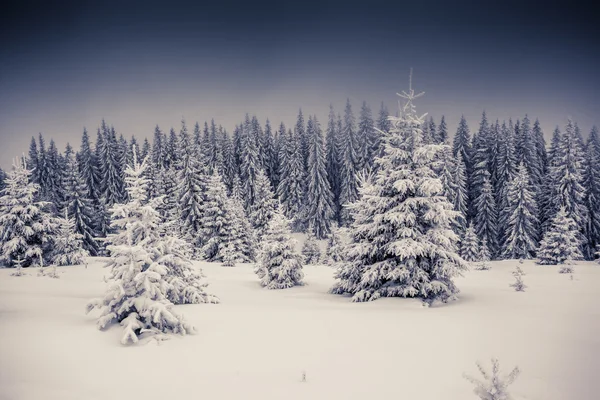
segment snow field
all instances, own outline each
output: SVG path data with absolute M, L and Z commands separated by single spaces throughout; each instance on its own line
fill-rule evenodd
M 226 269 L 217 263 L 194 263 L 203 269 L 210 283 L 208 290 L 221 298 L 222 303 L 176 306 L 199 331 L 187 337 L 175 336 L 161 343 L 151 339 L 130 347 L 119 345 L 122 329 L 116 325 L 104 332 L 96 330 L 96 314 L 84 315 L 86 302 L 105 293 L 107 270 L 101 267 L 105 259 L 92 258 L 87 269 L 81 266 L 59 268 L 61 279 L 37 278 L 35 270 L 27 270 L 28 277 L 11 277 L 11 269 L 0 269 L 0 399 L 14 400 L 167 398 L 248 399 L 364 399 L 368 398 L 421 399 L 476 399 L 471 384 L 461 377 L 464 371 L 478 378 L 475 361 L 480 360 L 488 370 L 490 357 L 497 357 L 505 374 L 517 364 L 523 372 L 509 390 L 515 400 L 595 399 L 600 387 L 596 372 L 600 369 L 600 309 L 598 305 L 599 265 L 580 261 L 573 276 L 557 273 L 559 266 L 539 266 L 528 260 L 519 266 L 525 271 L 526 292 L 520 294 L 509 287 L 517 260 L 492 262 L 490 271 L 470 271 L 456 281 L 461 291 L 459 300 L 440 307 L 424 308 L 418 300 L 385 297 L 374 302 L 351 303 L 347 297 L 326 293 L 333 282 L 333 269 L 323 266 L 305 266 L 305 285 L 284 290 L 262 289 L 249 263 Z

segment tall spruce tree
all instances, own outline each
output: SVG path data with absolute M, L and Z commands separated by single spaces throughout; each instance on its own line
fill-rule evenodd
M 478 196 L 474 202 L 474 207 L 475 211 L 474 218 L 474 224 L 476 233 L 479 238 L 486 241 L 488 250 L 493 258 L 498 252 L 498 236 L 497 213 L 495 200 L 489 172 L 484 171 L 482 185 Z
M 304 217 L 303 219 L 305 192 L 305 181 L 303 164 L 301 156 L 300 138 L 289 130 L 287 136 L 285 146 L 282 150 L 285 156 L 282 159 L 281 170 L 280 174 L 281 178 L 278 188 L 278 195 L 284 215 L 291 220 L 293 231 L 299 231 L 303 230 Z
M 585 230 L 586 238 L 585 255 L 587 259 L 593 259 L 597 247 L 600 243 L 600 139 L 597 127 L 594 126 L 587 141 L 585 159 L 584 185 L 586 194 L 585 199 L 585 204 L 588 210 L 588 216 Z
M 258 261 L 255 267 L 255 272 L 260 280 L 261 285 L 269 289 L 283 289 L 301 285 L 304 275 L 302 269 L 301 257 L 295 250 L 295 242 L 291 237 L 289 227 L 290 223 L 281 212 L 277 212 L 269 223 L 267 230 L 260 245 Z
M 57 222 L 48 209 L 49 203 L 37 200 L 37 194 L 39 190 L 39 185 L 30 181 L 31 170 L 27 169 L 24 159 L 16 159 L 13 164 L 13 168 L 9 173 L 6 182 L 6 187 L 0 195 L 0 264 L 9 267 L 20 265 L 27 267 L 33 265 L 39 265 L 41 261 L 46 265 L 51 261 L 50 256 L 52 249 L 53 237 L 56 233 L 58 226 Z
M 204 202 L 205 175 L 200 170 L 196 156 L 188 153 L 184 158 L 179 178 L 179 184 L 177 190 L 179 194 L 180 216 L 181 220 L 182 232 L 194 247 L 196 252 L 193 257 L 198 258 L 202 255 L 199 251 L 201 244 L 202 218 L 203 214 Z
M 67 156 L 63 186 L 65 190 L 63 209 L 74 224 L 74 231 L 81 236 L 82 244 L 83 248 L 92 256 L 97 256 L 99 253 L 99 247 L 95 238 L 97 234 L 95 230 L 95 205 L 91 198 L 90 200 L 88 188 L 81 173 L 72 157 Z
M 569 119 L 565 131 L 562 135 L 558 146 L 557 153 L 553 155 L 553 161 L 548 174 L 552 175 L 551 182 L 555 187 L 551 192 L 554 196 L 549 203 L 553 213 L 548 216 L 554 218 L 560 207 L 564 207 L 568 217 L 572 218 L 580 229 L 584 228 L 586 224 L 588 211 L 585 205 L 585 189 L 583 185 L 584 181 L 584 157 L 583 150 L 580 146 L 579 139 L 573 122 Z M 582 234 L 580 238 L 585 246 L 584 237 Z
M 39 161 L 39 154 L 37 144 L 34 136 L 31 139 L 28 156 L 27 164 L 31 171 L 30 178 L 31 181 L 39 185 L 40 181 L 39 172 L 40 174 Z
M 508 197 L 507 213 L 508 213 L 506 237 L 503 248 L 503 254 L 505 258 L 520 259 L 522 258 L 529 259 L 533 257 L 537 248 L 538 232 L 537 208 L 527 169 L 524 163 L 520 163 L 515 178 L 509 183 L 507 195 Z
M 568 261 L 578 260 L 583 258 L 579 236 L 579 229 L 573 219 L 569 217 L 564 207 L 561 207 L 559 211 L 554 218 L 551 226 L 542 239 L 537 253 L 538 263 L 544 265 L 552 265 L 563 264 Z
M 246 119 L 243 126 L 242 133 L 242 147 L 240 171 L 240 177 L 242 182 L 244 194 L 244 205 L 247 213 L 255 202 L 256 186 L 256 178 L 258 170 L 261 168 L 261 164 L 259 150 L 256 136 L 252 128 L 252 124 L 248 115 L 246 115 Z
M 448 135 L 447 126 L 444 115 L 442 115 L 437 131 L 437 142 L 440 144 L 447 144 L 448 142 Z
M 179 303 L 217 302 L 217 300 L 204 292 L 204 285 L 199 282 L 201 276 L 195 273 L 174 244 L 173 238 L 164 237 L 159 229 L 160 218 L 155 208 L 162 198 L 147 199 L 149 179 L 145 177 L 146 160 L 140 164 L 134 156 L 134 165 L 126 170 L 126 181 L 129 201 L 125 204 L 116 204 L 111 211 L 113 215 L 112 225 L 116 233 L 109 236 L 111 257 L 108 265 L 111 269 L 110 284 L 103 298 L 92 300 L 87 307 L 88 312 L 97 308 L 102 312 L 96 324 L 101 330 L 117 319 L 123 327 L 122 344 L 136 343 L 143 331 L 150 334 L 173 333 L 186 334 L 195 330 L 174 308 L 172 301 Z
M 340 197 L 340 221 L 342 225 L 347 226 L 351 223 L 351 214 L 347 206 L 358 199 L 358 184 L 359 162 L 357 151 L 358 145 L 356 137 L 356 130 L 354 117 L 349 98 L 347 100 L 341 134 L 341 159 L 340 178 L 341 182 Z
M 400 117 L 392 119 L 392 129 L 386 134 L 384 154 L 377 162 L 379 166 L 377 174 L 373 183 L 366 182 L 361 188 L 361 198 L 350 207 L 355 218 L 350 230 L 351 242 L 347 245 L 335 276 L 337 281 L 332 289 L 333 293 L 353 295 L 352 301 L 370 301 L 384 296 L 420 297 L 428 304 L 436 300 L 446 301 L 459 292 L 452 278 L 468 267 L 456 252 L 458 237 L 451 229 L 451 224 L 457 214 L 442 193 L 442 185 L 433 168 L 440 146 L 423 144 L 421 126 L 423 119 L 417 115 L 412 101 L 417 97 L 411 87 L 400 96 L 407 100 Z
M 265 172 L 262 169 L 258 171 L 256 182 L 256 203 L 251 207 L 249 215 L 249 220 L 256 232 L 256 238 L 260 241 L 266 230 L 269 222 L 273 217 L 277 206 L 273 193 L 271 189 L 270 182 Z
M 333 211 L 335 220 L 339 222 L 339 204 L 340 188 L 341 184 L 340 179 L 340 151 L 339 134 L 337 127 L 333 105 L 330 105 L 329 117 L 326 134 L 326 150 L 327 156 L 326 165 L 327 177 L 332 194 L 333 200 Z
M 365 169 L 371 169 L 374 159 L 375 151 L 378 146 L 378 137 L 373 119 L 371 110 L 366 101 L 363 101 L 361 108 L 358 125 L 357 134 L 357 149 L 358 163 L 357 167 L 359 171 Z
M 306 198 L 307 198 L 306 209 L 306 222 L 309 232 L 313 234 L 317 239 L 323 239 L 327 237 L 331 231 L 331 224 L 333 216 L 333 196 L 331 192 L 328 180 L 326 164 L 326 152 L 323 135 L 318 121 L 316 117 L 309 118 L 307 131 L 309 138 L 308 180 Z

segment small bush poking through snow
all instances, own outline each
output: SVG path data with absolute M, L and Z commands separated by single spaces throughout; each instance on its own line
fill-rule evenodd
M 339 228 L 334 230 L 329 234 L 327 244 L 326 252 L 325 263 L 329 265 L 332 265 L 342 260 L 343 241 L 341 236 L 342 228 Z
M 17 259 L 13 260 L 13 263 L 16 267 L 16 271 L 10 274 L 12 276 L 21 276 L 28 275 L 23 272 L 23 270 L 22 265 L 24 261 L 19 256 Z
M 304 263 L 308 265 L 313 264 L 318 264 L 321 259 L 321 252 L 317 241 L 315 236 L 310 233 L 303 245 L 302 250 L 302 255 L 304 259 Z
M 500 369 L 498 359 L 491 359 L 492 370 L 490 375 L 478 362 L 477 366 L 484 380 L 477 379 L 465 374 L 464 376 L 467 380 L 475 385 L 474 393 L 482 400 L 511 400 L 511 397 L 507 390 L 508 386 L 514 382 L 520 373 L 518 367 L 516 367 L 506 376 L 502 377 L 499 375 Z
M 515 270 L 512 274 L 515 278 L 515 282 L 511 284 L 510 283 L 510 287 L 514 287 L 515 291 L 520 291 L 524 292 L 527 287 L 524 283 L 521 277 L 525 275 L 525 274 L 518 265 Z
M 564 274 L 569 273 L 567 274 L 572 274 L 574 271 L 572 263 L 570 260 L 567 260 L 565 264 L 561 266 L 560 270 L 559 268 L 559 273 Z

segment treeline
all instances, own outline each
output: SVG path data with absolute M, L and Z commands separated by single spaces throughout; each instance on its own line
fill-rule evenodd
M 268 119 L 264 125 L 249 115 L 229 133 L 213 121 L 189 128 L 184 120 L 178 130 L 163 131 L 157 126 L 151 140 L 127 139 L 103 120 L 97 131 L 94 144 L 85 129 L 78 152 L 69 145 L 61 153 L 51 139 L 47 146 L 42 135 L 32 139 L 27 162 L 28 168 L 33 169 L 31 180 L 40 186 L 39 199 L 50 202 L 57 215 L 68 208 L 88 251 L 97 255 L 100 247 L 95 239 L 110 233 L 109 209 L 115 204 L 127 201 L 124 179 L 124 168 L 132 163 L 134 147 L 141 158 L 148 157 L 149 196 L 164 196 L 164 204 L 159 210 L 165 222 L 174 222 L 183 237 L 199 246 L 208 190 L 218 176 L 228 196 L 239 199 L 247 217 L 255 229 L 265 225 L 265 207 L 272 208 L 271 198 L 278 200 L 294 231 L 306 232 L 325 239 L 336 226 L 350 226 L 351 214 L 344 205 L 358 200 L 360 181 L 373 171 L 375 158 L 382 154 L 382 133 L 390 130 L 388 111 L 383 104 L 375 117 L 367 104 L 363 102 L 357 118 L 348 100 L 342 113 L 337 113 L 331 106 L 327 123 L 323 127 L 315 116 L 304 117 L 301 110 L 294 127 L 272 126 Z M 472 136 L 465 118 L 461 119 L 454 137 L 450 140 L 444 116 L 437 123 L 430 117 L 422 126 L 424 141 L 431 144 L 451 144 L 451 151 L 443 151 L 436 168 L 444 187 L 444 193 L 461 215 L 454 229 L 462 236 L 475 234 L 478 246 L 486 248 L 492 258 L 532 258 L 553 219 L 563 207 L 578 226 L 582 253 L 590 260 L 600 240 L 600 141 L 595 127 L 586 139 L 575 123 L 569 120 L 562 131 L 556 127 L 548 147 L 538 120 L 532 122 L 527 116 L 517 121 L 490 122 L 484 112 L 479 126 Z

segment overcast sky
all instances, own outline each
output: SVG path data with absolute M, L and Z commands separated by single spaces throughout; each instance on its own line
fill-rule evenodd
M 0 166 L 8 168 L 11 158 L 27 150 L 31 136 L 40 132 L 63 148 L 68 140 L 77 150 L 84 125 L 94 133 L 103 117 L 123 135 L 150 136 L 156 123 L 166 132 L 172 125 L 178 130 L 182 116 L 191 124 L 213 118 L 229 130 L 248 113 L 257 115 L 261 121 L 293 123 L 300 106 L 306 114 L 317 114 L 324 126 L 330 101 L 341 112 L 347 97 L 352 101 L 357 116 L 361 101 L 366 100 L 375 110 L 383 100 L 393 111 L 397 106 L 395 93 L 407 88 L 409 67 L 414 67 L 414 87 L 427 93 L 417 102 L 418 111 L 438 118 L 444 113 L 452 130 L 463 113 L 474 131 L 484 109 L 491 118 L 539 117 L 546 134 L 572 116 L 587 135 L 593 124 L 600 124 L 599 19 L 591 9 L 573 2 L 535 6 L 523 1 L 485 2 L 413 1 L 407 7 L 402 1 L 378 2 L 373 0 L 358 2 L 309 1 L 269 2 L 196 1 L 193 5 L 175 1 L 65 2 L 60 6 L 28 1 L 7 2 L 3 7 L 0 22 Z

